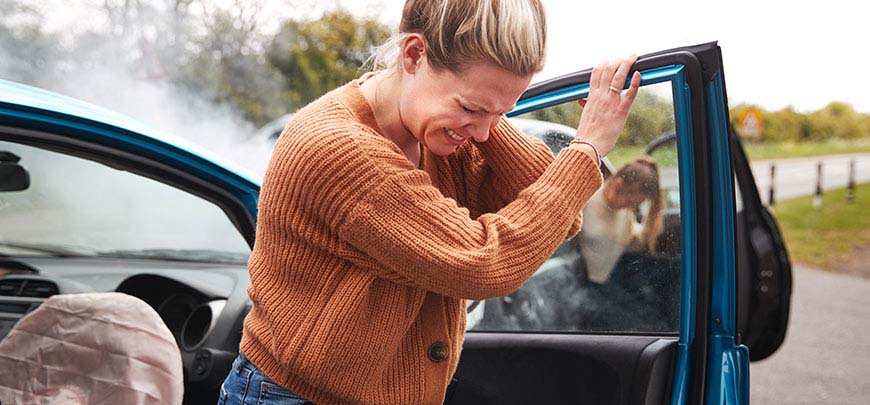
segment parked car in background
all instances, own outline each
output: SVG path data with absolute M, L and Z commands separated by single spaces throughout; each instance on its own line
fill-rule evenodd
M 566 242 L 522 288 L 510 296 L 469 304 L 469 325 L 459 369 L 449 389 L 447 403 L 507 404 L 516 403 L 709 403 L 748 404 L 749 361 L 770 355 L 781 343 L 787 326 L 790 291 L 790 264 L 774 219 L 761 204 L 739 140 L 730 132 L 720 49 L 714 42 L 642 56 L 635 65 L 642 75 L 642 89 L 668 98 L 670 107 L 659 112 L 673 119 L 673 136 L 652 151 L 660 160 L 662 184 L 677 196 L 664 219 L 662 237 L 672 246 L 652 252 L 619 251 L 614 266 L 602 266 L 582 240 Z M 182 140 L 162 134 L 125 117 L 79 101 L 15 83 L 0 81 L 0 336 L 50 295 L 94 291 L 118 291 L 141 298 L 155 309 L 175 337 L 183 356 L 185 403 L 214 403 L 240 342 L 242 321 L 250 308 L 246 262 L 255 238 L 259 179 Z M 533 113 L 587 96 L 590 69 L 531 86 L 509 115 L 523 120 Z M 534 128 L 560 128 L 549 124 L 517 121 L 517 125 L 559 151 L 565 139 L 538 134 Z M 607 163 L 602 168 L 606 176 L 615 170 Z M 270 138 L 277 129 L 262 132 Z
M 274 145 L 288 122 L 292 119 L 295 113 L 288 113 L 267 123 L 258 129 L 251 137 L 252 140 L 257 141 L 263 140 Z

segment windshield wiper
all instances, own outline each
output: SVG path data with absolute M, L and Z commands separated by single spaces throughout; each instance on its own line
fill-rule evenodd
M 206 249 L 167 249 L 122 250 L 118 250 L 99 252 L 98 255 L 102 257 L 109 257 L 132 258 L 155 260 L 177 261 L 190 262 L 206 262 L 227 263 L 242 264 L 247 263 L 248 254 L 226 252 Z
M 93 255 L 93 252 L 85 252 L 83 249 L 65 245 L 61 245 L 12 241 L 7 242 L 3 241 L 0 241 L 0 247 L 6 247 L 14 249 L 35 252 L 54 257 L 77 257 Z M 7 254 L 3 256 L 15 256 Z

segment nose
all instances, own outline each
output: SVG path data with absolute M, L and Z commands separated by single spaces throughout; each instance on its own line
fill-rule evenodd
M 482 115 L 467 126 L 473 138 L 476 142 L 484 142 L 488 140 L 489 134 L 490 131 L 497 126 L 501 119 L 501 114 L 485 114 L 487 115 Z

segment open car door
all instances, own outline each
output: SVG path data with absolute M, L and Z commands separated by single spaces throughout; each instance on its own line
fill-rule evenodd
M 653 162 L 658 173 L 660 204 L 644 203 L 634 209 L 612 209 L 609 198 L 601 190 L 586 204 L 582 232 L 561 245 L 523 287 L 508 296 L 469 304 L 468 329 L 459 367 L 445 403 L 506 404 L 550 403 L 619 404 L 748 403 L 749 347 L 738 344 L 734 173 L 730 152 L 727 106 L 720 48 L 715 42 L 642 56 L 634 67 L 642 73 L 642 84 L 620 144 L 602 166 L 606 189 L 621 168 L 641 160 Z M 541 131 L 529 131 L 546 142 L 555 153 L 569 142 L 582 112 L 575 101 L 588 95 L 591 68 L 529 87 L 509 116 L 522 129 L 533 121 Z M 670 132 L 671 142 L 661 142 L 661 135 Z M 744 325 L 756 325 L 750 320 L 740 318 Z

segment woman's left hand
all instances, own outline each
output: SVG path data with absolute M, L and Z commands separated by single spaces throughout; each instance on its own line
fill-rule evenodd
M 639 71 L 634 73 L 628 91 L 622 93 L 628 73 L 636 61 L 638 56 L 634 55 L 625 59 L 619 59 L 602 63 L 593 69 L 589 84 L 590 88 L 588 99 L 580 100 L 579 104 L 584 107 L 577 130 L 577 137 L 593 143 L 602 157 L 615 146 L 617 139 L 625 124 L 631 106 L 637 94 L 641 79 Z

